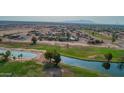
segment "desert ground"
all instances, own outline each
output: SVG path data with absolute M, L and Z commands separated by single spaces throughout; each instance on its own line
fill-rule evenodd
M 35 35 L 33 32 L 30 36 L 27 36 L 28 33 L 32 31 L 41 33 L 45 33 L 46 34 L 50 32 L 52 33 L 57 32 L 58 29 L 59 31 L 60 29 L 61 28 L 54 29 L 56 30 L 51 29 L 51 27 L 47 26 L 41 26 L 41 27 L 37 29 L 33 27 L 23 28 L 25 27 L 14 27 L 10 29 L 11 28 L 5 29 L 1 29 L 0 32 L 0 36 L 4 38 L 3 39 L 2 41 L 5 42 L 31 42 L 31 41 L 32 36 L 36 36 Z M 104 39 L 104 43 L 96 44 L 89 44 L 87 43 L 88 39 L 84 38 L 79 38 L 81 39 L 77 41 L 71 40 L 73 41 L 62 41 L 50 40 L 45 39 L 39 40 L 38 41 L 39 44 L 46 44 L 55 45 L 66 46 L 67 44 L 71 46 L 88 46 L 103 47 L 108 47 L 121 49 L 122 48 L 123 50 L 124 44 L 123 39 L 118 39 L 116 43 L 112 43 L 111 40 L 107 39 L 106 40 L 106 36 L 105 39 L 102 38 L 103 41 Z M 5 37 L 2 36 L 6 36 L 4 35 L 18 35 L 22 36 L 21 35 L 26 37 L 26 39 L 12 39 Z M 88 33 L 84 30 L 79 29 L 77 30 L 81 32 L 80 33 L 82 32 L 83 34 L 87 34 L 93 38 L 96 39 L 101 40 L 101 38 L 97 36 L 98 37 L 94 36 L 93 36 L 89 33 Z M 37 36 L 35 37 L 39 37 L 41 36 Z M 73 36 L 73 34 L 71 31 L 70 34 L 71 32 Z M 107 35 L 103 35 L 105 36 Z

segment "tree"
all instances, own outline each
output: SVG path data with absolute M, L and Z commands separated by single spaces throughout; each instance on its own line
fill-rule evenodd
M 66 47 L 67 48 L 69 48 L 69 44 L 67 42 Z
M 67 33 L 67 39 L 69 42 L 71 35 L 68 31 Z
M 37 41 L 37 39 L 34 35 L 31 40 L 33 45 L 36 45 Z
M 22 60 L 23 54 L 19 54 L 18 57 L 19 58 L 21 58 Z
M 16 60 L 16 58 L 17 57 L 13 56 L 13 60 Z
M 2 38 L 0 38 L 0 42 L 2 42 Z
M 55 52 L 53 57 L 54 61 L 56 67 L 58 64 L 59 62 L 60 64 L 61 59 L 61 55 L 60 54 L 56 52 L 56 54 Z
M 93 37 L 95 34 L 95 32 L 92 32 Z
M 21 54 L 19 55 L 22 60 L 23 55 L 24 54 Z
M 57 52 L 56 51 L 50 52 L 52 51 L 47 51 L 44 55 L 46 59 L 48 59 L 50 63 L 54 63 L 56 67 L 58 64 L 59 62 L 60 64 L 61 59 L 61 55 Z
M 104 55 L 105 59 L 109 62 L 111 61 L 113 56 L 112 53 L 109 53 Z
M 46 59 L 48 59 L 51 64 L 52 57 L 53 59 L 53 53 L 49 51 L 47 51 L 44 55 Z
M 116 33 L 114 31 L 112 34 L 112 42 L 115 42 L 118 37 Z
M 8 49 L 6 52 L 2 54 L 3 58 L 3 61 L 7 62 L 9 59 L 9 55 L 10 57 L 11 53 Z

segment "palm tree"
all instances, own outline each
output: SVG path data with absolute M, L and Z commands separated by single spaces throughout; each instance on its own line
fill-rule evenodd
M 20 54 L 21 60 L 23 56 L 23 55 L 24 54 Z
M 23 54 L 19 54 L 18 57 L 19 58 L 21 58 L 22 60 Z

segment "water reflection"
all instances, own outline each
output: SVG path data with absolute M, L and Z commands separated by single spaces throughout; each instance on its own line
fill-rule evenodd
M 119 63 L 117 67 L 118 67 L 119 70 L 124 70 L 124 63 L 122 62 L 123 63 Z
M 105 63 L 104 64 L 103 62 L 102 67 L 104 67 L 105 70 L 109 70 L 111 66 L 111 64 L 107 62 Z

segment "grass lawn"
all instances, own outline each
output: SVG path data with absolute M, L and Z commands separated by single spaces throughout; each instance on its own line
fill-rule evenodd
M 84 32 L 94 37 L 104 40 L 112 40 L 112 37 L 110 36 L 105 35 L 101 34 L 97 33 L 99 32 L 94 32 L 94 34 L 92 34 L 92 31 L 88 30 L 81 30 Z
M 103 76 L 108 76 L 110 75 L 101 74 L 95 71 L 93 71 L 82 68 L 74 66 L 67 65 L 63 64 L 61 64 L 64 69 L 68 69 L 70 72 L 62 74 L 64 75 L 62 76 L 69 77 L 67 76 L 72 77 L 70 76 L 79 77 L 90 77 Z
M 106 61 L 104 57 L 104 54 L 108 53 L 112 53 L 113 57 L 112 62 L 124 62 L 124 60 L 122 60 L 122 57 L 124 57 L 124 50 L 119 50 L 110 48 L 90 47 L 71 47 L 69 48 L 56 46 L 54 45 L 50 45 L 40 44 L 34 45 L 32 46 L 26 43 L 4 43 L 2 44 L 1 42 L 0 46 L 2 47 L 17 48 L 25 48 L 30 49 L 45 50 L 55 50 L 59 51 L 62 55 L 66 56 L 73 57 L 81 59 L 90 60 L 105 61 Z
M 73 48 L 73 47 L 68 49 L 64 48 L 60 50 L 62 54 L 67 56 L 74 57 L 81 59 L 92 60 L 102 61 L 106 61 L 105 57 L 104 59 L 104 54 L 108 53 L 112 53 L 113 57 L 112 62 L 124 62 L 122 59 L 123 56 L 124 58 L 124 50 L 119 50 L 108 48 L 103 48 L 89 47 L 75 48 Z
M 36 76 L 34 77 L 39 76 L 43 76 L 43 74 L 41 70 L 42 70 L 42 65 L 37 64 L 34 62 L 22 62 L 24 63 L 18 62 L 12 62 L 10 63 L 9 61 L 8 63 L 0 64 L 0 76 L 12 76 L 17 77 L 15 76 L 19 77 L 23 76 L 23 77 L 27 76 L 31 77 L 29 76 Z
M 47 76 L 43 70 L 43 65 L 41 64 L 36 63 L 38 62 L 28 61 L 26 62 L 13 62 L 3 63 L 5 64 L 1 63 L 0 64 L 0 76 L 5 76 L 20 77 L 43 77 Z M 65 65 L 63 64 L 61 64 L 60 66 L 63 70 L 67 70 L 61 74 L 63 75 L 61 76 L 65 77 L 69 77 L 73 76 L 75 77 L 79 76 L 77 77 L 81 76 L 86 77 L 92 76 L 91 77 L 103 76 L 104 75 L 100 75 L 98 72 L 92 71 L 85 69 L 77 67 Z

